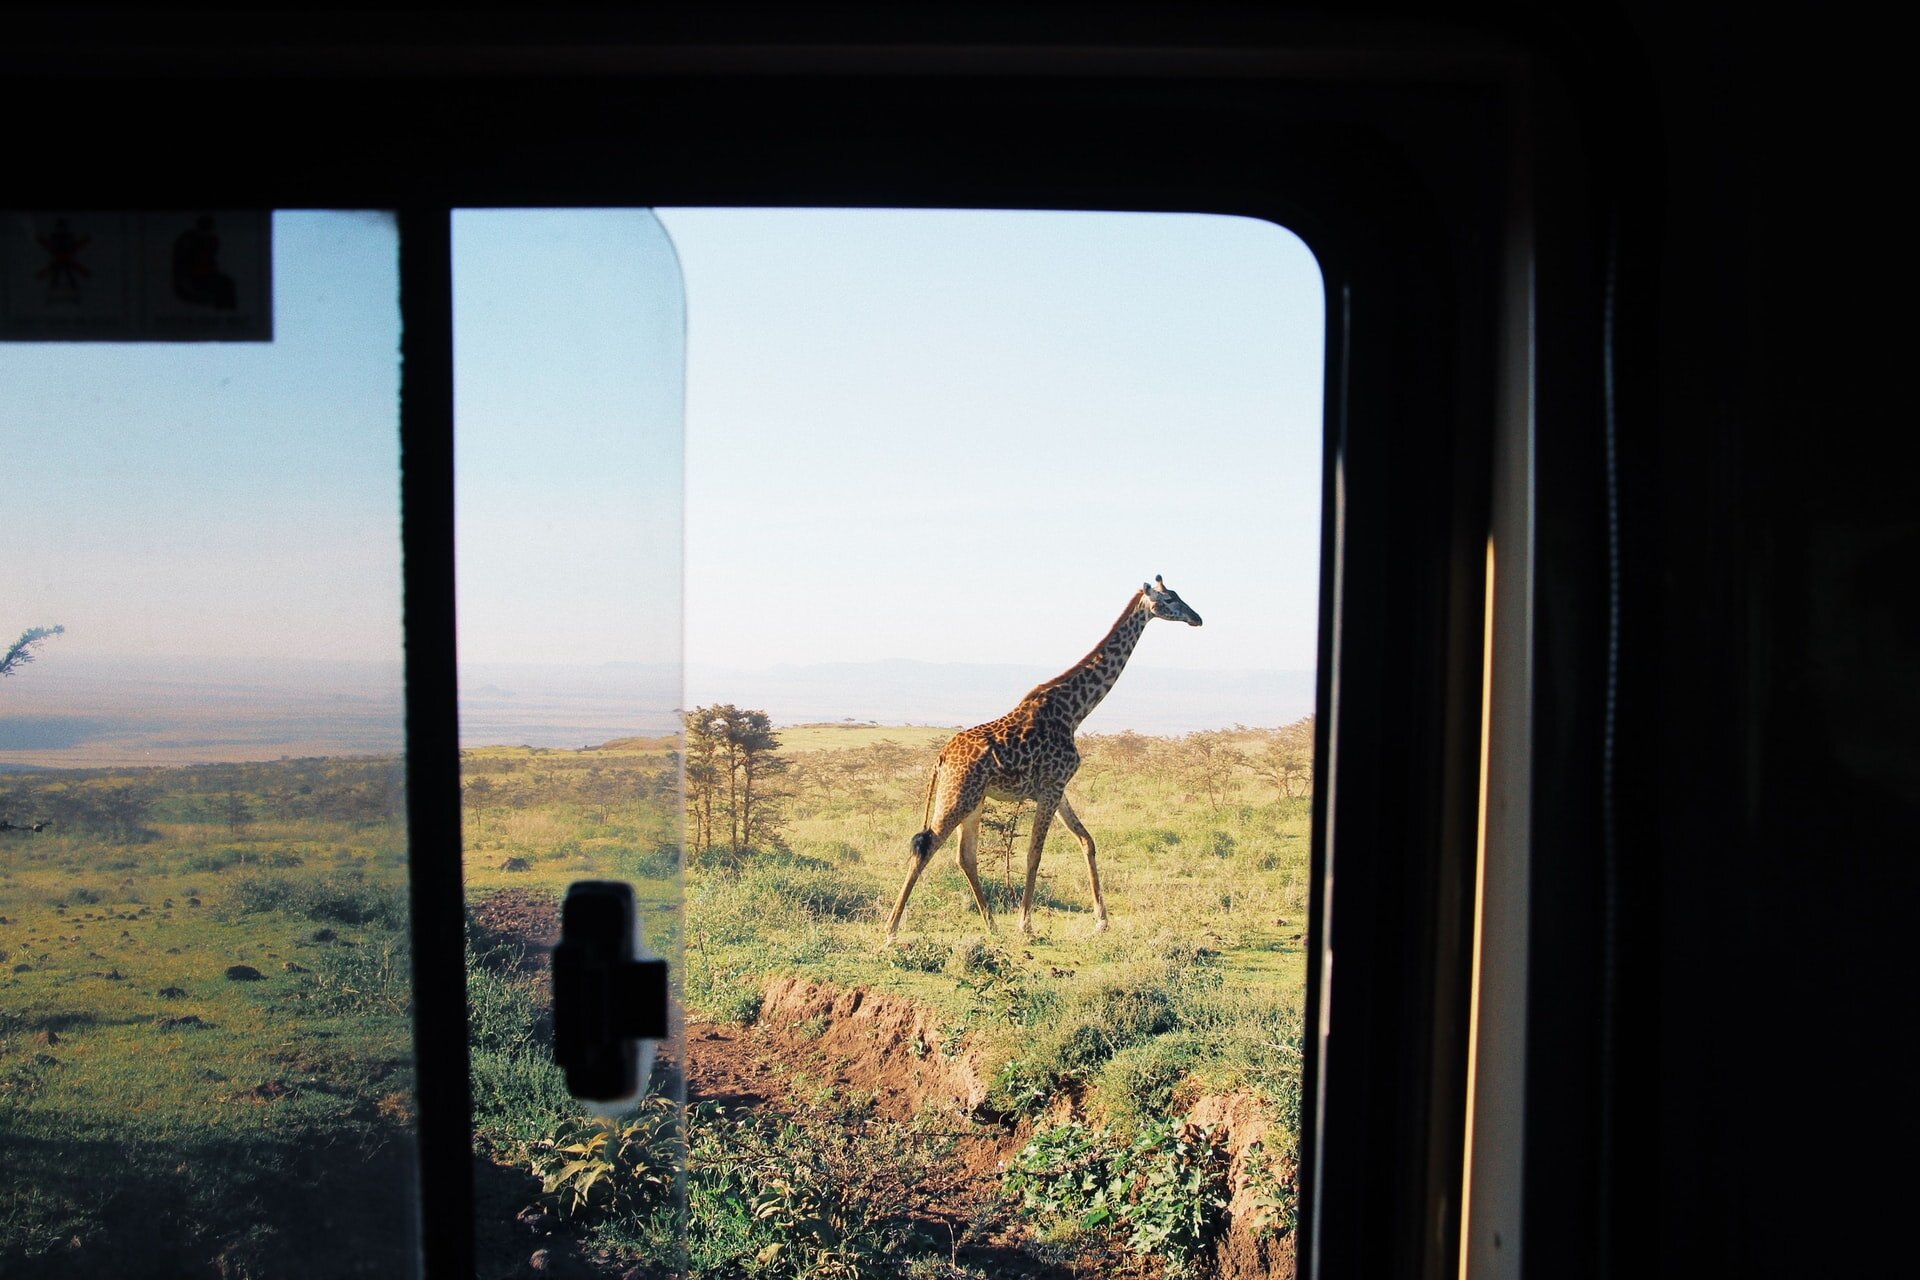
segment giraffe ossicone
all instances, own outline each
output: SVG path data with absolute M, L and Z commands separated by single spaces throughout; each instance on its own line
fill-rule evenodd
M 1081 764 L 1074 740 L 1078 727 L 1113 687 L 1148 624 L 1154 618 L 1200 626 L 1203 619 L 1156 575 L 1152 583 L 1143 583 L 1098 646 L 1062 674 L 1035 687 L 1007 715 L 956 734 L 943 746 L 929 782 L 923 828 L 912 837 L 910 867 L 887 924 L 886 939 L 892 944 L 914 885 L 934 854 L 956 830 L 960 833 L 958 860 L 989 931 L 994 923 L 977 874 L 978 827 L 986 799 L 1035 803 L 1020 918 L 1021 933 L 1031 933 L 1031 911 L 1038 868 L 1048 829 L 1057 813 L 1085 850 L 1097 932 L 1106 929 L 1108 917 L 1099 882 L 1095 842 L 1065 797 L 1065 788 Z

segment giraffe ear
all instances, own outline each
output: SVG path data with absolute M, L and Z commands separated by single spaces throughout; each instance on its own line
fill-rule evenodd
M 1152 588 L 1151 584 L 1144 582 L 1143 581 L 1141 590 L 1144 592 L 1151 592 Z

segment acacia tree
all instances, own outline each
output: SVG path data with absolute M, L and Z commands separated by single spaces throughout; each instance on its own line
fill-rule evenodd
M 1256 761 L 1256 769 L 1273 783 L 1283 797 L 1311 794 L 1313 785 L 1314 716 L 1309 716 L 1272 732 L 1263 751 Z
M 11 676 L 20 668 L 35 660 L 33 648 L 48 638 L 65 633 L 63 624 L 50 627 L 36 627 L 27 629 L 0 657 L 0 677 Z
M 0 657 L 0 677 L 11 677 L 20 668 L 35 660 L 33 648 L 48 638 L 64 633 L 64 625 L 28 628 Z M 44 819 L 37 823 L 15 822 L 10 818 L 0 819 L 0 830 L 39 832 L 46 825 Z
M 730 854 L 737 855 L 754 846 L 779 846 L 779 802 L 782 798 L 772 781 L 788 769 L 790 762 L 776 753 L 780 743 L 767 713 L 727 704 L 714 704 L 693 709 L 686 717 L 686 767 L 688 806 L 693 825 L 692 844 L 696 852 L 710 852 L 723 837 Z
M 1216 812 L 1238 786 L 1237 771 L 1247 763 L 1246 755 L 1235 745 L 1233 736 L 1226 731 L 1212 730 L 1189 733 L 1181 744 L 1182 771 L 1190 786 L 1206 795 Z

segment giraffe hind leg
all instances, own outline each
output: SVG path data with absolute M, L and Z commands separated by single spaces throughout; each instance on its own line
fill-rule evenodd
M 977 810 L 961 825 L 958 855 L 958 862 L 970 885 L 980 914 L 989 933 L 994 932 L 994 923 L 977 873 L 977 849 L 981 811 Z
M 916 834 L 911 841 L 912 856 L 904 882 L 888 920 L 885 937 L 888 944 L 893 944 L 908 900 L 918 879 L 937 851 L 955 830 L 980 809 L 980 799 L 974 800 L 969 811 L 947 801 L 947 796 L 943 794 L 937 807 L 932 826 Z M 961 800 L 965 799 L 966 789 L 962 788 Z

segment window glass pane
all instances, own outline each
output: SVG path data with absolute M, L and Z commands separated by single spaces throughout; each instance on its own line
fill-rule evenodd
M 687 691 L 654 682 L 643 665 L 677 653 L 678 601 L 676 511 L 651 480 L 678 471 L 679 292 L 664 240 L 634 213 L 465 213 L 457 223 L 463 726 L 476 1083 L 484 1259 L 503 1270 L 575 1255 L 618 1267 L 671 1261 L 682 1222 L 689 1272 L 1004 1274 L 1219 1266 L 1234 1274 L 1290 1275 L 1307 903 L 1321 483 L 1323 307 L 1319 270 L 1298 238 L 1264 222 L 1201 216 L 668 209 L 659 216 L 687 272 Z M 659 804 L 683 747 L 686 788 L 685 1057 L 690 1099 L 683 1201 L 663 1179 L 679 1146 L 666 1130 L 594 1125 L 564 1098 L 544 1057 L 542 944 L 567 881 L 592 874 L 635 878 L 664 909 L 678 830 Z M 955 731 L 995 719 L 1102 642 L 1159 573 L 1167 589 L 1110 692 L 1080 725 L 1067 801 L 1095 843 L 1108 927 L 1098 932 L 1087 858 L 1062 815 L 1037 866 L 1030 936 L 1017 929 L 1035 803 L 988 799 L 974 856 L 991 931 L 945 837 L 885 946 L 916 835 L 938 820 L 934 765 Z M 1135 1186 L 1193 1175 L 1194 1191 L 1098 1204 L 1065 1169 Z M 661 707 L 685 709 L 686 739 L 662 741 Z M 563 1148 L 629 1136 L 576 1167 Z M 1024 747 L 998 742 L 996 768 L 1014 770 Z M 649 934 L 675 939 L 665 908 Z
M 1324 320 L 1321 273 L 1300 239 L 1268 223 L 1223 217 L 1005 212 L 674 210 L 660 212 L 684 262 L 689 306 L 687 986 L 691 1155 L 689 1240 L 699 1266 L 747 1266 L 766 1249 L 824 1272 L 844 1247 L 856 1272 L 919 1266 L 929 1274 L 1124 1273 L 1185 1266 L 1237 1275 L 1291 1273 L 1317 640 Z M 1081 842 L 1061 809 L 1035 872 L 1030 935 L 1018 927 L 1036 802 L 1016 796 L 1061 778 L 1075 699 L 1118 680 L 1077 729 L 1078 766 L 1063 794 L 1097 848 L 1104 931 Z M 748 1222 L 731 1207 L 742 1167 L 834 1206 L 845 1245 L 807 1237 L 784 1198 Z M 1042 709 L 1022 698 L 1099 647 L 1157 573 L 1191 610 L 1169 603 Z M 969 768 L 1005 788 L 979 812 L 975 889 L 957 866 Z M 1023 705 L 1063 735 L 1035 743 L 1008 732 L 948 742 Z M 933 852 L 886 947 L 888 926 L 927 829 Z
M 549 956 L 570 882 L 613 878 L 635 887 L 644 943 L 680 974 L 680 715 L 683 307 L 677 261 L 659 222 L 646 210 L 458 211 L 454 221 L 457 537 L 464 835 L 478 1219 L 476 1245 L 483 1275 L 517 1275 L 582 1254 L 670 1257 L 681 1234 L 679 1020 L 642 1102 L 609 1119 L 572 1100 L 552 1059 Z
M 270 342 L 146 345 L 109 343 L 0 345 L 0 437 L 6 441 L 8 550 L 0 563 L 0 644 L 40 635 L 0 680 L 0 1139 L 5 1153 L 0 1273 L 123 1276 L 407 1275 L 417 1269 L 400 620 L 397 233 L 388 213 L 281 213 L 271 219 L 274 311 Z M 168 324 L 216 332 L 204 319 L 247 307 L 221 279 L 236 235 L 207 216 L 177 243 Z M 32 300 L 49 318 L 84 301 L 49 295 Z M 66 272 L 68 294 L 109 276 Z

